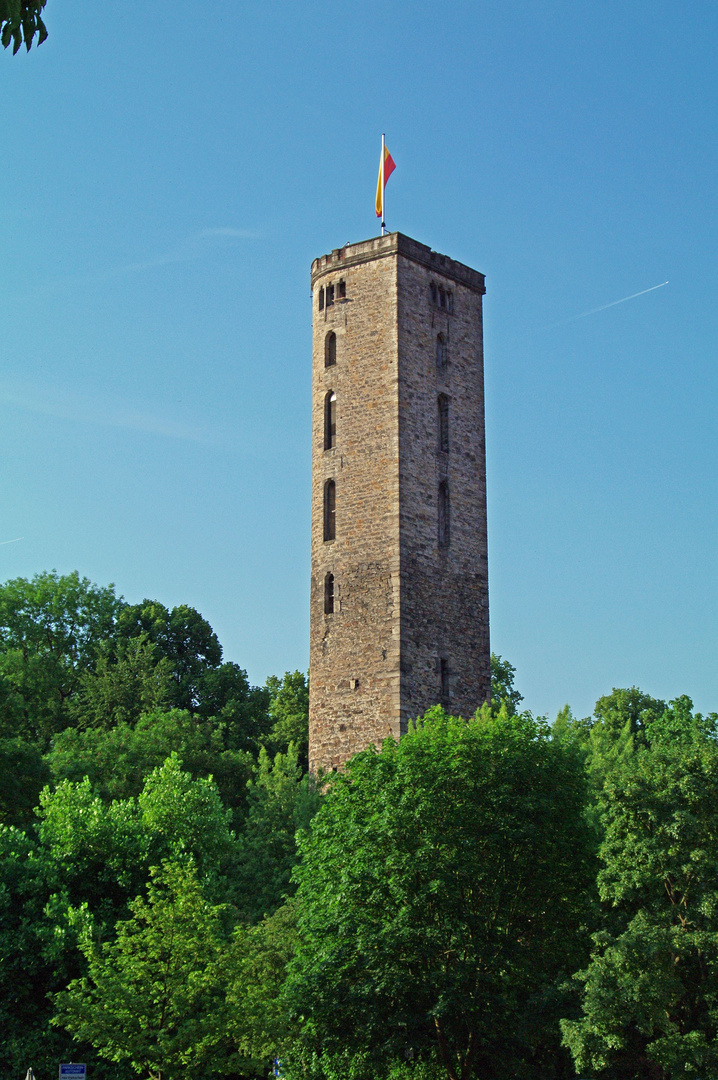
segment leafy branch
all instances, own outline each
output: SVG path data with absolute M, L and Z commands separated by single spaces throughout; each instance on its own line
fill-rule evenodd
M 13 54 L 17 54 L 24 40 L 27 51 L 29 51 L 36 35 L 38 45 L 47 39 L 48 32 L 42 18 L 41 13 L 45 6 L 46 0 L 0 0 L 0 41 L 5 49 L 13 41 Z

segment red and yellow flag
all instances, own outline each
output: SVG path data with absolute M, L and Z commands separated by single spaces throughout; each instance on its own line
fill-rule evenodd
M 383 146 L 383 171 L 382 168 L 382 162 L 380 156 L 380 163 L 376 197 L 376 216 L 381 219 L 383 218 L 384 204 L 384 188 L 388 179 L 396 166 L 386 146 Z

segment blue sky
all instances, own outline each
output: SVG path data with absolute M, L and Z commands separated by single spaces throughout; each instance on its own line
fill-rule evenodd
M 688 692 L 702 711 L 718 709 L 716 251 L 718 5 L 712 0 L 455 1 L 190 3 L 186 0 L 47 0 L 49 40 L 29 54 L 0 54 L 4 144 L 0 169 L 0 449 L 3 463 L 0 580 L 52 568 L 78 571 L 135 601 L 147 597 L 197 606 L 253 682 L 308 663 L 310 340 L 309 265 L 321 253 L 377 233 L 372 207 L 382 130 L 397 166 L 387 189 L 387 224 L 485 273 L 491 645 L 514 663 L 527 708 L 552 715 L 566 702 L 581 716 L 611 687 L 635 684 L 662 698 Z M 667 281 L 668 285 L 600 312 L 574 317 Z

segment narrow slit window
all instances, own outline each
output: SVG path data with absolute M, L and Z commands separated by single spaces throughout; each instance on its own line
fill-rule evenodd
M 444 289 L 440 286 L 438 291 L 439 297 L 439 307 L 443 309 L 446 307 L 446 294 Z
M 329 391 L 325 396 L 324 413 L 324 450 L 332 449 L 336 444 L 336 395 L 333 391 Z
M 449 451 L 449 397 L 443 393 L 438 396 L 438 410 L 439 450 L 445 453 Z
M 334 304 L 335 294 L 335 287 L 333 284 L 326 287 L 326 306 L 329 307 Z
M 440 689 L 441 698 L 445 700 L 450 697 L 450 675 L 449 662 L 447 658 L 441 657 L 439 661 Z
M 452 291 L 447 291 L 446 296 L 446 308 L 449 313 L 453 313 L 454 309 L 454 297 Z
M 341 300 L 346 299 L 346 283 L 344 280 L 340 280 L 338 284 L 338 299 Z
M 324 582 L 324 614 L 332 614 L 334 611 L 335 596 L 334 577 L 333 573 L 327 573 Z
M 336 334 L 332 331 L 327 336 L 325 340 L 325 367 L 336 365 Z
M 324 311 L 324 302 L 325 296 L 323 287 L 321 287 L 319 291 L 318 303 L 318 307 L 319 311 Z
M 436 366 L 438 371 L 445 371 L 447 364 L 447 344 L 444 335 L 440 333 L 437 337 L 436 342 Z
M 442 480 L 439 485 L 438 492 L 438 538 L 439 546 L 443 548 L 448 547 L 450 538 L 450 511 L 449 488 L 447 480 Z
M 334 540 L 336 533 L 336 488 L 334 479 L 330 479 L 325 483 L 324 490 L 324 527 L 323 534 L 325 542 Z
M 437 285 L 432 281 L 430 285 L 430 289 L 431 303 L 436 307 L 438 300 Z

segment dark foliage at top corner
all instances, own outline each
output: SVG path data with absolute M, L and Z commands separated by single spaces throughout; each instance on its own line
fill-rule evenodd
M 41 15 L 47 0 L 0 0 L 0 39 L 2 46 L 6 48 L 13 42 L 13 54 L 17 54 L 23 42 L 29 52 L 36 35 L 38 45 L 43 43 L 49 34 Z

